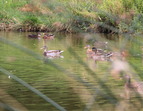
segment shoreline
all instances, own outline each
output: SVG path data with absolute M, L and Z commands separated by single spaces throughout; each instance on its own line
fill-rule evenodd
M 70 33 L 87 32 L 111 34 L 114 33 L 136 33 L 141 32 L 142 34 L 143 25 L 142 27 L 143 22 L 142 17 L 143 19 L 143 9 L 139 7 L 140 5 L 140 1 L 137 2 L 139 3 L 129 2 L 124 2 L 124 0 L 116 1 L 112 0 L 99 2 L 98 0 L 96 1 L 89 0 L 87 3 L 87 1 L 81 2 L 82 1 L 72 2 L 63 0 L 61 1 L 56 1 L 56 3 L 53 1 L 48 1 L 42 0 L 34 2 L 30 2 L 27 0 L 20 1 L 18 0 L 14 0 L 16 1 L 11 2 L 13 1 L 0 2 L 0 8 L 1 6 L 0 15 L 0 31 L 12 31 L 33 32 L 65 32 Z

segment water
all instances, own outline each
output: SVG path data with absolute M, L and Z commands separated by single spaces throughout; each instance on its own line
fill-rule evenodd
M 11 45 L 1 42 L 0 43 L 0 66 L 24 81 L 41 92 L 48 97 L 64 108 L 69 111 L 89 111 L 87 110 L 96 111 L 109 110 L 111 111 L 126 110 L 130 109 L 132 111 L 142 109 L 141 99 L 138 99 L 136 95 L 133 94 L 130 101 L 125 98 L 124 91 L 124 87 L 125 81 L 121 79 L 116 78 L 114 74 L 111 69 L 113 63 L 105 61 L 100 61 L 96 62 L 87 58 L 86 53 L 84 46 L 88 44 L 93 44 L 95 40 L 100 41 L 108 42 L 111 51 L 112 50 L 117 51 L 125 49 L 128 51 L 129 55 L 126 63 L 131 67 L 133 67 L 129 69 L 130 74 L 133 74 L 135 80 L 142 80 L 142 52 L 141 50 L 142 44 L 138 42 L 143 39 L 139 37 L 135 39 L 131 38 L 127 39 L 119 36 L 119 38 L 112 40 L 118 35 L 114 35 L 109 39 L 105 39 L 105 35 L 99 34 L 89 34 L 85 33 L 77 34 L 67 34 L 55 33 L 55 39 L 51 40 L 46 43 L 50 50 L 56 49 L 60 49 L 64 51 L 62 54 L 63 58 L 58 58 L 50 59 L 50 61 L 46 61 L 47 58 L 43 58 L 43 50 L 40 49 L 44 44 L 42 39 L 33 39 L 26 37 L 31 33 L 20 32 L 0 32 L 0 36 L 10 41 L 15 44 L 18 44 L 19 48 L 15 48 L 15 45 Z M 16 109 L 24 111 L 59 111 L 54 106 L 47 102 L 42 98 L 38 95 L 34 93 L 26 87 L 19 83 L 17 81 L 1 72 L 0 73 L 0 101 L 4 107 L 4 104 Z M 0 111 L 7 110 L 1 107 Z M 28 50 L 32 51 L 29 54 Z M 23 48 L 27 50 L 23 50 Z M 135 105 L 135 107 L 131 106 Z M 127 68 L 124 69 L 127 70 Z

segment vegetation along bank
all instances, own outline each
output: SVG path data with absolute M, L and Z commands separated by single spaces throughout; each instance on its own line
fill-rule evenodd
M 112 33 L 121 33 L 130 32 L 134 33 L 137 32 L 141 32 L 142 34 L 143 28 L 143 4 L 142 0 L 1 0 L 0 3 L 0 29 L 1 31 L 5 30 L 6 31 L 31 31 L 35 32 L 42 31 L 71 32 L 69 33 L 78 32 L 89 32 Z

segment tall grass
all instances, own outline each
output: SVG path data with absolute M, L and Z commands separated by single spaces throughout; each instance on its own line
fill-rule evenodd
M 110 0 L 101 0 L 103 1 L 95 0 L 97 1 L 91 0 L 47 0 L 49 1 L 43 0 L 22 0 L 24 1 L 16 0 L 3 0 L 1 1 L 0 2 L 0 16 L 1 22 L 5 22 L 6 21 L 9 23 L 13 22 L 17 28 L 18 30 L 18 28 L 23 26 L 23 29 L 28 31 L 30 29 L 24 29 L 25 28 L 25 23 L 30 27 L 42 27 L 38 29 L 40 30 L 38 31 L 65 31 L 70 32 L 85 31 L 89 31 L 91 30 L 96 31 L 99 29 L 107 30 L 107 29 L 96 24 L 96 23 L 100 22 L 116 28 L 120 28 L 123 32 L 122 27 L 124 27 L 124 23 L 129 28 L 128 24 L 133 24 L 136 19 L 136 14 L 142 13 L 143 11 L 143 4 L 141 0 Z M 130 21 L 130 23 L 126 23 L 125 21 Z M 132 14 L 131 11 L 135 13 Z M 130 19 L 131 20 L 126 20 L 126 19 Z M 35 30 L 30 30 L 33 31 Z M 107 31 L 102 31 L 105 32 Z
M 123 4 L 126 9 L 127 10 L 128 10 L 132 9 L 137 10 L 137 11 L 142 13 L 143 11 L 143 4 L 142 0 L 122 0 L 123 2 Z

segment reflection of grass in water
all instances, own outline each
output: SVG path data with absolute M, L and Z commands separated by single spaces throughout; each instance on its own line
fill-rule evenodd
M 56 73 L 57 73 L 56 67 L 54 68 L 48 65 L 41 65 L 41 62 L 36 60 L 37 61 L 33 63 L 33 62 L 35 59 L 33 57 L 29 56 L 25 55 L 27 54 L 22 53 L 22 57 L 19 58 L 19 53 L 21 55 L 19 51 L 18 52 L 14 49 L 9 47 L 8 49 L 12 50 L 7 54 L 7 52 L 3 53 L 2 54 L 3 58 L 7 57 L 4 55 L 8 55 L 7 56 L 12 54 L 12 56 L 15 56 L 15 54 L 14 52 L 16 52 L 16 56 L 18 59 L 12 62 L 9 61 L 5 62 L 4 60 L 5 64 L 4 67 L 7 67 L 8 69 L 12 69 L 12 66 L 10 65 L 18 65 L 18 71 L 15 72 L 15 74 L 22 77 L 24 75 L 19 75 L 19 73 L 23 73 L 22 69 L 27 67 L 29 64 L 29 68 L 26 71 L 28 72 L 25 74 L 31 78 L 23 78 L 24 80 L 29 81 L 30 84 L 35 85 L 35 87 L 36 87 L 41 90 L 40 87 L 47 88 L 46 86 L 41 86 L 42 84 L 43 83 L 39 82 L 39 86 L 37 86 L 38 82 L 36 84 L 35 81 L 41 81 L 43 82 L 46 81 L 48 85 L 50 82 L 45 80 L 50 76 L 47 76 L 45 69 L 46 70 L 54 71 L 52 75 L 49 79 L 51 79 L 55 78 L 55 80 L 54 82 L 52 81 L 54 84 L 52 84 L 53 88 L 59 89 L 59 88 L 61 89 L 61 93 L 63 93 L 62 88 L 61 86 L 60 88 L 60 82 L 59 83 L 57 82 L 59 79 L 59 77 L 61 82 L 62 80 L 62 76 L 57 77 Z M 107 82 L 109 81 L 109 83 L 105 83 L 107 81 L 103 81 L 102 79 L 102 78 L 104 74 L 105 73 L 101 71 L 104 69 L 105 69 L 105 72 L 108 68 L 108 64 L 103 64 L 99 62 L 98 65 L 99 66 L 98 70 L 94 73 L 98 75 L 97 76 L 88 69 L 88 65 L 86 68 L 81 60 L 80 62 L 81 59 L 78 58 L 78 55 L 77 57 L 76 54 L 74 55 L 77 60 L 81 64 L 77 64 L 77 67 L 81 67 L 85 68 L 87 72 L 84 73 L 90 74 L 93 78 L 97 79 L 96 82 L 97 80 L 100 86 L 101 81 L 100 83 L 99 79 L 100 80 L 104 82 L 103 89 L 105 89 L 106 90 L 101 90 L 102 93 L 102 91 L 106 93 L 105 95 L 109 96 L 110 95 L 111 97 L 113 93 L 117 99 L 117 103 L 120 100 L 117 93 L 113 90 L 116 90 L 115 86 L 116 87 L 120 88 L 119 89 L 123 87 L 123 83 L 120 81 L 118 82 L 112 79 L 114 78 L 110 77 L 109 77 Z M 108 99 L 101 96 L 98 96 L 96 99 L 97 104 L 104 107 L 101 109 L 103 109 L 107 107 L 111 106 L 111 110 L 114 105 L 109 103 Z M 138 60 L 134 61 L 131 61 L 137 63 L 133 65 L 140 67 L 139 66 L 142 64 L 138 64 L 139 61 Z M 30 75 L 30 72 L 35 73 L 35 75 Z M 64 87 L 67 87 L 65 84 L 64 80 L 62 85 L 65 85 Z M 32 67 L 33 66 L 37 69 L 35 70 L 33 70 Z M 25 58 L 21 61 L 19 61 L 20 60 L 24 57 Z M 30 61 L 30 62 L 32 65 L 30 65 L 28 61 Z M 111 92 L 107 92 L 107 94 L 106 91 L 110 91 L 111 89 Z M 136 67 L 135 69 L 138 71 L 138 70 Z M 9 65 L 6 63 L 10 63 L 10 64 Z M 70 94 L 70 89 L 69 92 L 68 94 Z M 40 75 L 44 73 L 44 75 Z M 81 76 L 79 73 L 79 77 Z M 97 78 L 95 77 L 100 76 Z M 93 84 L 93 81 L 89 81 L 92 82 Z M 24 65 L 25 63 L 27 65 Z M 77 72 L 80 73 L 80 72 L 81 71 Z M 65 89 L 68 90 L 68 89 L 69 88 Z M 109 90 L 107 89 L 108 87 L 109 89 Z M 136 102 L 133 103 L 136 104 Z M 32 80 L 30 79 L 33 78 Z M 74 54 L 73 52 L 72 54 Z M 23 62 L 24 64 L 22 64 Z M 44 80 L 43 78 L 44 76 Z M 104 86 L 105 84 L 105 88 Z M 13 50 L 13 53 L 12 51 Z M 74 68 L 73 69 L 74 71 Z M 42 71 L 39 71 L 40 70 Z M 108 71 L 107 72 L 108 74 Z
M 22 61 L 20 62 L 19 60 L 19 63 L 23 63 L 22 62 Z M 34 71 L 32 70 L 30 69 L 30 71 Z M 25 58 L 24 60 L 26 60 Z M 26 59 L 26 56 L 25 57 Z M 33 60 L 33 59 L 32 58 L 32 60 Z M 24 62 L 25 61 L 23 61 L 23 62 Z M 38 61 L 37 60 L 37 62 L 38 62 Z M 23 64 L 21 64 L 21 65 L 22 65 Z M 37 64 L 36 63 L 36 65 L 37 65 Z M 26 66 L 27 66 L 27 65 L 26 64 Z M 22 68 L 22 67 L 21 66 L 21 68 Z M 29 70 L 28 69 L 28 71 L 29 71 Z M 18 73 L 19 73 L 19 72 L 18 71 Z M 34 79 L 33 78 L 33 80 L 34 80 Z M 31 84 L 32 84 L 32 83 L 31 82 Z
M 58 84 L 54 81 L 50 81 L 50 83 L 46 81 L 42 80 L 42 81 L 38 80 L 38 81 L 34 80 L 37 82 L 39 81 L 40 82 L 38 83 L 44 82 L 43 85 L 41 84 L 35 86 L 38 90 L 42 92 L 47 96 L 51 98 L 58 103 L 64 107 L 68 110 L 69 109 L 70 111 L 70 107 L 74 107 L 76 109 L 80 109 L 82 105 L 83 104 L 75 101 L 79 101 L 79 99 L 77 95 L 75 94 L 73 94 L 72 90 L 67 85 L 63 80 L 63 83 L 60 79 L 60 82 Z M 21 85 L 19 85 L 15 82 L 14 81 L 12 85 L 9 85 L 8 89 L 6 89 L 10 95 L 14 96 L 15 98 L 23 104 L 30 110 L 30 109 L 34 109 L 39 111 L 42 111 L 47 108 L 51 110 L 55 110 L 55 108 L 48 103 L 47 103 L 37 95 L 36 95 L 30 91 L 26 88 Z M 34 86 L 31 82 L 29 83 L 33 86 Z M 57 85 L 61 85 L 60 87 Z M 70 94 L 70 99 L 69 97 Z M 63 95 L 64 93 L 64 97 Z M 28 83 L 28 80 L 27 81 Z M 18 87 L 15 87 L 16 86 Z M 36 106 L 36 109 L 35 108 Z
M 82 58 L 79 58 L 78 54 L 74 52 L 72 48 L 70 46 L 69 51 L 78 61 L 82 66 L 83 64 L 83 66 L 86 70 L 88 73 L 89 74 L 94 77 L 94 78 L 97 82 L 100 87 L 99 89 L 97 87 L 97 90 L 100 90 L 99 92 L 102 93 L 104 93 L 102 96 L 107 100 L 110 102 L 112 103 L 110 104 L 116 104 L 117 100 L 117 99 L 112 92 L 108 86 L 98 77 L 96 73 L 95 73 L 90 69 L 89 68 L 87 65 L 87 64 L 84 63 L 81 59 Z M 93 91 L 96 90 L 93 86 L 92 89 Z M 107 96 L 106 94 L 107 92 Z
M 114 92 L 110 93 L 113 94 L 117 95 L 116 94 L 119 96 L 118 97 L 119 100 L 121 97 L 120 98 L 119 94 L 116 93 L 120 93 L 117 91 L 119 90 L 114 89 L 116 88 L 120 89 L 120 87 L 122 91 L 121 92 L 123 91 L 124 92 L 123 86 L 124 88 L 124 84 L 123 80 L 119 82 L 118 82 L 114 80 L 113 79 L 112 81 L 113 77 L 108 85 L 108 82 L 107 84 L 105 83 L 108 87 L 108 88 L 110 88 L 110 90 Z M 79 63 L 83 65 L 85 68 L 86 66 L 87 65 L 84 66 L 84 63 L 82 61 L 75 52 L 71 49 L 70 52 L 71 50 L 71 52 L 74 56 L 79 62 Z M 104 99 L 102 98 L 99 98 L 99 100 L 101 99 L 102 101 L 101 100 L 102 105 L 104 106 L 108 105 L 105 103 L 110 103 L 106 101 L 105 97 Z M 140 109 L 138 106 L 137 104 L 136 106 L 136 102 L 131 103 L 129 104 L 134 104 L 137 109 L 139 108 Z M 140 62 L 141 64 L 141 62 L 137 61 L 136 63 L 137 63 L 137 66 L 141 66 Z M 139 102 L 142 102 L 142 99 L 140 98 L 135 101 Z M 100 69 L 96 72 L 97 75 L 98 73 L 99 70 L 99 74 L 100 74 L 100 70 L 102 70 L 102 68 Z M 96 100 L 97 104 L 98 102 L 100 103 L 100 101 L 99 101 L 98 100 L 96 97 L 97 102 Z M 126 43 L 127 41 L 128 43 L 127 39 L 126 42 L 125 41 L 124 46 L 126 46 Z M 97 77 L 98 76 L 92 75 L 93 77 Z M 134 69 L 138 70 L 137 73 L 139 70 L 137 68 Z M 87 73 L 89 71 L 90 72 L 88 69 Z M 102 87 L 103 89 L 104 87 L 104 86 Z M 139 48 L 138 50 L 140 50 Z M 134 65 L 136 65 L 135 63 Z M 139 71 L 141 72 L 141 70 Z M 105 87 L 106 89 L 107 87 Z M 107 89 L 106 91 L 108 91 Z M 106 102 L 104 102 L 105 100 Z M 138 63 L 139 62 L 139 65 Z M 106 72 L 106 69 L 105 70 Z M 100 85 L 100 82 L 99 83 Z M 114 91 L 115 90 L 115 93 Z M 103 103 L 102 102 L 103 100 Z
M 6 63 L 2 66 L 5 68 L 9 70 L 12 70 L 14 74 L 21 78 L 31 85 L 38 89 L 42 92 L 47 93 L 46 95 L 50 96 L 51 98 L 60 103 L 64 106 L 68 108 L 66 109 L 70 108 L 69 104 L 69 102 L 71 106 L 73 106 L 78 109 L 81 108 L 82 104 L 82 103 L 75 104 L 76 101 L 80 101 L 76 94 L 73 94 L 73 92 L 71 88 L 70 90 L 70 86 L 66 80 L 64 80 L 64 75 L 58 71 L 57 70 L 57 69 L 52 67 L 52 66 L 44 64 L 43 62 L 36 60 L 32 57 L 16 49 L 10 47 L 6 45 L 7 46 L 7 50 L 12 50 L 9 52 L 2 51 L 5 52 L 1 55 L 2 57 L 2 64 L 3 62 Z M 14 84 L 9 84 L 8 90 L 11 95 L 17 96 L 18 94 L 18 97 L 15 97 L 19 100 L 22 100 L 23 104 L 27 103 L 26 104 L 26 106 L 29 108 L 33 108 L 34 106 L 35 105 L 31 106 L 33 104 L 30 104 L 33 100 L 31 98 L 31 102 L 29 99 L 30 102 L 26 102 L 27 100 L 25 97 L 26 100 L 25 101 L 23 97 L 19 97 L 21 94 L 17 90 L 21 89 L 21 85 L 19 86 L 17 86 L 17 84 L 15 81 Z M 8 55 L 10 55 L 16 58 L 15 61 L 10 62 L 8 61 L 4 61 L 7 59 L 4 59 L 10 56 Z M 24 95 L 30 96 L 31 94 L 27 89 L 24 89 Z M 35 98 L 39 98 L 37 96 L 32 94 L 34 99 Z M 69 98 L 73 98 L 74 99 L 70 99 L 66 98 L 70 95 L 72 96 Z M 65 93 L 64 96 L 63 98 L 63 93 Z M 17 52 L 17 53 L 14 52 L 18 51 Z M 15 85 L 16 87 L 14 88 Z M 60 101 L 63 100 L 62 102 Z M 45 104 L 44 105 L 47 107 Z M 40 108 L 43 106 L 39 107 Z M 29 105 L 27 104 L 29 103 Z M 18 93 L 15 93 L 16 92 Z M 36 105 L 36 102 L 35 103 Z

